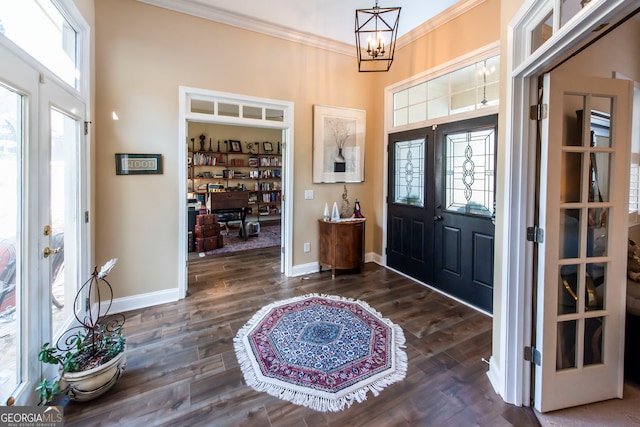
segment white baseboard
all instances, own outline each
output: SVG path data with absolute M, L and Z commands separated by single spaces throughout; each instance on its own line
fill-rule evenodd
M 496 366 L 493 355 L 489 359 L 489 369 L 487 373 L 487 376 L 494 390 L 498 395 L 502 396 L 501 391 L 502 393 L 502 388 L 500 379 L 500 375 Z
M 165 290 L 121 298 L 117 298 L 113 300 L 109 313 L 112 314 L 124 312 L 171 302 L 179 300 L 179 292 L 178 288 L 174 288 Z M 106 303 L 104 302 L 101 304 L 103 305 L 102 309 L 106 309 Z
M 384 266 L 382 256 L 374 252 L 370 252 L 365 255 L 365 262 L 373 262 L 379 265 Z
M 317 261 L 309 263 L 293 266 L 292 271 L 292 277 L 295 277 L 319 272 L 319 266 Z M 366 253 L 365 256 L 365 262 L 373 262 L 381 264 L 381 258 L 379 254 L 373 253 Z
M 317 273 L 319 270 L 319 266 L 317 261 L 309 263 L 293 266 L 292 271 L 292 277 L 302 276 L 308 274 Z

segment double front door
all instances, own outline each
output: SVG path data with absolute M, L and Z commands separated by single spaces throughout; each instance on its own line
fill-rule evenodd
M 387 246 L 386 253 L 388 266 L 428 284 L 487 312 L 492 312 L 494 250 L 495 148 L 497 134 L 497 115 L 484 117 L 389 135 L 389 160 Z

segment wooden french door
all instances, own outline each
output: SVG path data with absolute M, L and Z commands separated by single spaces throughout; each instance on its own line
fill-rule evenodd
M 432 262 L 433 258 L 433 219 L 434 211 L 433 202 L 434 198 L 433 181 L 433 144 L 427 134 L 432 130 L 427 128 L 389 135 L 389 156 L 387 230 L 387 262 L 388 266 L 426 283 L 432 284 L 433 280 Z
M 435 169 L 435 186 L 436 190 L 435 213 L 434 286 L 487 312 L 492 312 L 493 302 L 494 235 L 495 229 L 493 218 L 495 207 L 495 151 L 497 136 L 497 114 L 438 126 L 435 137 L 436 156 Z
M 544 76 L 543 101 L 548 107 L 548 116 L 542 120 L 540 168 L 539 225 L 545 236 L 538 246 L 536 337 L 536 353 L 540 354 L 541 363 L 535 366 L 534 403 L 536 409 L 544 412 L 623 396 L 623 360 L 626 282 L 629 153 L 631 99 L 632 87 L 629 81 L 569 75 L 556 72 Z
M 443 125 L 389 135 L 389 164 L 387 238 L 387 265 L 397 270 L 446 292 L 487 312 L 492 311 L 493 281 L 494 227 L 493 223 L 495 174 L 495 145 L 497 134 L 497 115 Z

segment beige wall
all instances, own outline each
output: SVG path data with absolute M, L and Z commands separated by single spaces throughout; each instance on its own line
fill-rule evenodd
M 322 104 L 369 110 L 373 76 L 358 74 L 355 58 L 297 44 L 151 6 L 132 0 L 96 0 L 96 133 L 96 260 L 119 257 L 118 268 L 112 272 L 116 298 L 175 288 L 178 280 L 178 213 L 185 201 L 178 200 L 178 185 L 184 185 L 178 178 L 178 150 L 184 149 L 184 141 L 178 141 L 178 89 L 181 85 L 295 102 L 295 161 L 293 265 L 317 260 L 316 245 L 312 243 L 312 253 L 302 253 L 303 241 L 317 242 L 316 221 L 327 201 L 340 200 L 343 185 L 312 185 L 311 178 L 312 104 Z M 162 153 L 165 173 L 151 176 L 115 176 L 114 152 L 133 153 Z M 364 184 L 347 184 L 350 198 L 360 198 L 365 214 L 372 213 L 371 171 Z M 304 189 L 315 189 L 315 200 L 303 200 Z M 367 233 L 367 251 L 373 251 L 372 227 Z M 373 171 L 375 157 L 367 155 L 365 169 Z M 375 113 L 368 112 L 368 128 L 376 121 Z M 375 139 L 370 133 L 367 138 L 367 154 L 372 143 Z M 111 120 L 112 111 L 118 112 L 120 121 Z
M 488 0 L 466 16 L 455 19 L 398 52 L 390 73 L 358 73 L 355 58 L 297 44 L 151 6 L 132 0 L 96 0 L 96 113 L 94 122 L 96 132 L 95 251 L 97 263 L 112 257 L 119 257 L 118 268 L 112 272 L 116 298 L 175 288 L 178 280 L 178 211 L 184 204 L 178 198 L 178 150 L 183 148 L 183 141 L 178 141 L 178 86 L 181 85 L 295 102 L 295 151 L 293 264 L 297 265 L 317 261 L 316 219 L 321 215 L 325 203 L 340 200 L 343 184 L 313 185 L 311 176 L 312 142 L 312 105 L 319 104 L 367 110 L 367 129 L 364 184 L 347 184 L 351 201 L 358 197 L 367 218 L 366 251 L 380 254 L 382 238 L 382 173 L 384 153 L 383 100 L 384 86 L 428 69 L 497 40 L 499 0 Z M 162 153 L 165 174 L 149 176 L 115 176 L 114 153 Z M 309 201 L 303 199 L 304 189 L 314 189 L 316 199 Z M 306 240 L 312 242 L 312 252 L 303 254 L 301 247 Z M 120 121 L 111 120 L 112 111 L 119 113 Z

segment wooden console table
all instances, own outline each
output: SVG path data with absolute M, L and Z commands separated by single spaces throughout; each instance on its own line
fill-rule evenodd
M 365 219 L 358 219 L 336 222 L 318 220 L 319 230 L 319 269 L 321 273 L 323 267 L 331 269 L 333 279 L 334 278 L 336 269 L 363 269 L 364 263 Z

